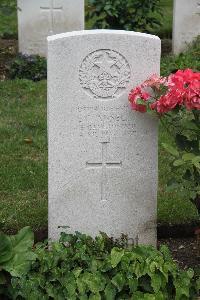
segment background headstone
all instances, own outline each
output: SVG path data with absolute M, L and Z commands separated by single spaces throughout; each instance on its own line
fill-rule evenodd
M 174 54 L 178 54 L 186 49 L 188 44 L 192 42 L 199 34 L 200 36 L 200 0 L 174 0 L 173 33 L 173 52 Z
M 42 56 L 46 56 L 47 42 L 47 36 L 54 34 L 65 32 L 69 31 L 80 30 L 84 29 L 84 0 L 18 0 L 18 24 L 19 46 L 19 52 L 25 54 L 31 55 L 32 54 L 38 54 Z
M 48 38 L 48 125 L 49 147 L 49 238 L 57 239 L 60 231 L 57 226 L 70 226 L 72 231 L 77 230 L 84 233 L 95 235 L 101 231 L 118 238 L 122 233 L 127 234 L 136 242 L 155 244 L 156 238 L 157 182 L 157 120 L 149 115 L 131 111 L 128 102 L 128 94 L 131 88 L 144 81 L 152 74 L 160 72 L 160 41 L 158 37 L 134 32 L 105 30 L 96 30 L 62 34 Z

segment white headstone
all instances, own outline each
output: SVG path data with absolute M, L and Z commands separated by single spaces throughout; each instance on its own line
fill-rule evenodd
M 47 48 L 47 36 L 64 32 L 84 29 L 84 0 L 17 0 L 18 6 L 18 28 L 19 50 L 20 53 L 31 55 L 32 54 L 37 54 L 42 56 L 46 56 Z
M 191 43 L 199 34 L 200 36 L 200 0 L 174 0 L 174 6 L 173 29 L 173 52 L 174 54 L 178 54 L 186 49 L 189 43 Z
M 62 34 L 48 38 L 48 126 L 49 148 L 49 237 L 53 239 L 58 238 L 60 230 L 57 226 L 70 226 L 72 232 L 76 230 L 95 236 L 101 231 L 118 238 L 122 233 L 139 242 L 155 244 L 156 239 L 157 181 L 157 120 L 149 115 L 131 111 L 128 102 L 128 92 L 135 86 L 141 83 L 154 73 L 159 73 L 160 67 L 160 41 L 158 37 L 134 32 L 105 30 L 94 30 Z

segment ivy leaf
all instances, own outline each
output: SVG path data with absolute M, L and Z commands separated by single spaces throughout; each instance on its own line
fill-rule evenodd
M 108 283 L 104 291 L 105 295 L 105 299 L 108 300 L 114 300 L 117 292 L 116 289 L 112 284 L 113 283 Z
M 80 268 L 78 268 L 74 270 L 73 273 L 76 279 L 79 277 L 82 271 L 82 269 Z
M 133 297 L 130 299 L 137 300 L 143 300 L 144 298 L 144 293 L 143 293 L 139 291 L 138 291 L 134 293 L 133 292 Z
M 178 153 L 177 149 L 170 145 L 166 143 L 162 143 L 162 145 L 165 149 L 165 150 L 174 156 L 178 158 L 179 156 L 179 151 Z
M 124 255 L 124 251 L 125 250 L 121 249 L 114 247 L 111 252 L 111 264 L 114 269 L 118 264 L 119 264 L 121 260 Z
M 161 274 L 153 274 L 151 277 L 151 285 L 155 293 L 158 293 L 161 287 L 162 283 L 162 281 Z
M 81 300 L 88 300 L 88 299 L 87 295 L 80 295 L 79 298 Z
M 85 272 L 87 273 L 83 274 L 83 279 L 84 281 L 87 285 L 89 289 L 92 293 L 97 294 L 99 292 L 104 290 L 105 286 L 105 280 L 103 276 L 99 273 L 91 273 Z
M 82 277 L 78 277 L 80 278 L 77 278 L 76 283 L 77 283 L 77 287 L 80 294 L 85 294 L 87 287 L 86 288 L 86 283 L 84 282 Z
M 100 294 L 91 294 L 89 298 L 89 300 L 101 300 L 101 298 Z
M 138 287 L 138 280 L 136 278 L 132 278 L 128 280 L 128 283 L 131 294 L 132 293 L 136 291 Z
M 118 274 L 114 276 L 111 281 L 117 288 L 119 292 L 122 291 L 123 288 L 126 280 L 125 279 L 122 273 L 120 272 L 121 273 L 116 273 Z

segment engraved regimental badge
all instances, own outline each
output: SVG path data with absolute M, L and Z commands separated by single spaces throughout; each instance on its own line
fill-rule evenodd
M 102 99 L 106 99 L 115 98 L 119 96 L 123 93 L 127 86 L 130 80 L 131 70 L 126 58 L 119 53 L 115 51 L 107 49 L 97 50 L 98 51 L 93 52 L 86 56 L 81 65 L 79 72 L 80 83 L 83 88 L 87 93 L 96 98 Z

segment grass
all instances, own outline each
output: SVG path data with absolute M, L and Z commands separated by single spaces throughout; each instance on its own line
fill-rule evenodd
M 17 4 L 16 0 L 0 0 L 0 37 L 9 38 L 17 38 L 17 12 L 16 8 Z
M 0 180 L 1 184 L 0 189 L 0 226 L 5 231 L 10 232 L 14 229 L 18 229 L 28 224 L 35 230 L 42 228 L 47 226 L 47 144 L 46 121 L 46 81 L 36 83 L 26 80 L 16 80 L 0 82 L 0 158 Z M 194 207 L 188 199 L 187 195 L 183 195 L 180 191 L 172 192 L 166 192 L 166 184 L 171 176 L 169 165 L 170 156 L 161 148 L 161 142 L 169 141 L 171 137 L 167 133 L 162 127 L 160 127 L 159 140 L 159 182 L 158 205 L 158 222 L 163 223 L 186 223 L 197 219 L 198 215 Z M 196 42 L 193 47 L 184 54 L 178 57 L 169 56 L 162 59 L 162 74 L 168 74 L 172 69 L 181 67 L 185 68 L 190 66 L 200 71 L 200 58 L 199 60 L 200 43 Z
M 7 231 L 20 228 L 25 225 L 30 224 L 35 230 L 47 224 L 47 148 L 46 125 L 46 82 L 35 83 L 25 80 L 4 81 L 0 83 L 0 154 L 1 152 L 0 161 L 0 180 L 1 184 L 0 189 L 0 224 L 1 228 Z

